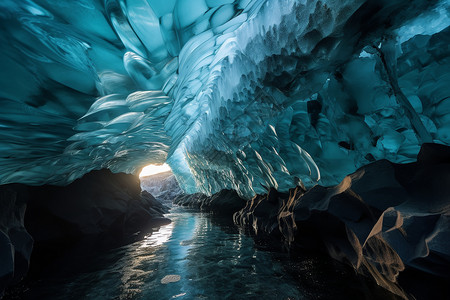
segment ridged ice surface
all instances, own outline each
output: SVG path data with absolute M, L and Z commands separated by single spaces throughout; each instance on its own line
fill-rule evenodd
M 0 117 L 0 182 L 44 183 L 65 184 L 93 169 L 108 168 L 114 171 L 135 172 L 146 164 L 168 161 L 182 188 L 189 192 L 213 193 L 225 188 L 231 188 L 248 197 L 270 186 L 285 190 L 300 182 L 311 186 L 319 181 L 324 185 L 337 183 L 347 174 L 372 161 L 383 158 L 396 162 L 414 161 L 422 142 L 450 143 L 450 3 L 446 0 L 384 1 L 248 0 L 111 0 L 99 1 L 7 0 L 0 3 L 1 48 Z

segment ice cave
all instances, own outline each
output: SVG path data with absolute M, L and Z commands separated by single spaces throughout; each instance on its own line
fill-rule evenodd
M 450 299 L 450 0 L 0 0 L 0 298 L 9 299 Z M 160 166 L 147 174 L 146 165 Z

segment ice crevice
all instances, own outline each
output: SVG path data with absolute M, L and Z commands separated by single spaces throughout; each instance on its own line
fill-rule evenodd
M 61 2 L 48 0 L 2 1 L 0 16 L 2 26 L 1 75 L 0 149 L 1 183 L 52 184 L 65 185 L 94 169 L 108 168 L 114 172 L 136 173 L 146 164 L 168 162 L 181 186 L 186 192 L 212 194 L 224 189 L 234 189 L 245 199 L 272 187 L 284 192 L 297 185 L 334 185 L 360 167 L 384 158 L 396 163 L 415 162 L 421 143 L 428 142 L 450 145 L 450 106 L 449 71 L 450 5 L 448 1 L 400 1 L 232 0 L 120 0 Z

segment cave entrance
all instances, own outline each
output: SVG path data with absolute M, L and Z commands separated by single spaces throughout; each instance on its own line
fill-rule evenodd
M 153 175 L 160 173 L 172 171 L 169 165 L 165 163 L 163 164 L 158 165 L 156 164 L 151 164 L 144 167 L 139 175 L 140 178 Z
M 147 191 L 152 195 L 159 201 L 169 207 L 171 207 L 175 198 L 182 193 L 177 181 L 169 165 L 165 163 L 164 164 L 156 165 L 154 164 L 144 167 L 139 175 L 141 185 L 141 189 Z

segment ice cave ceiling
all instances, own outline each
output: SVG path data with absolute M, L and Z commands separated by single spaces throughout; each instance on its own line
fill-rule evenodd
M 264 187 L 272 186 L 284 190 L 300 182 L 310 186 L 320 180 L 322 184 L 334 184 L 358 167 L 384 157 L 396 163 L 414 161 L 422 142 L 450 143 L 450 1 L 398 0 L 317 1 L 313 0 L 87 0 L 71 1 L 49 0 L 1 0 L 0 5 L 1 46 L 0 55 L 0 128 L 0 183 L 67 184 L 93 169 L 108 168 L 115 172 L 135 172 L 146 164 L 168 162 L 186 192 L 214 193 L 224 188 L 233 188 L 245 196 L 264 191 Z

